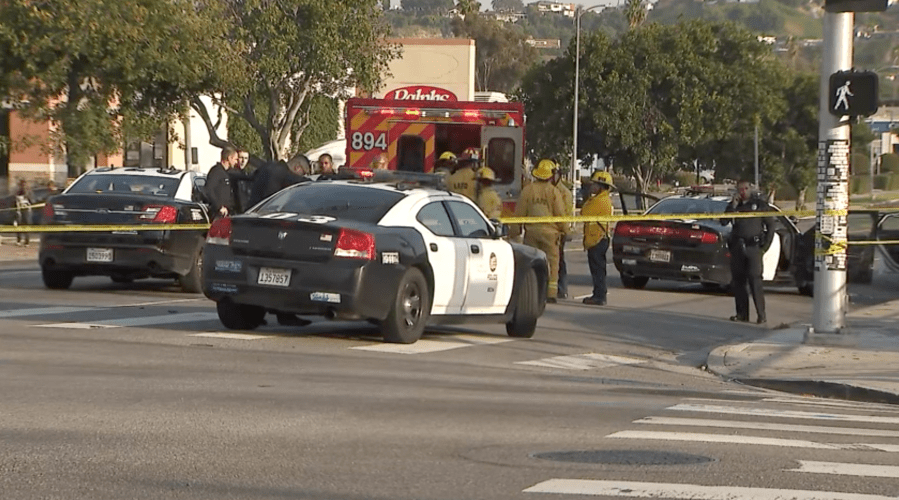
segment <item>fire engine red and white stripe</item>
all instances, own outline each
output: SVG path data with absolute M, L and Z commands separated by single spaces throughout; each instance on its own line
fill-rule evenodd
M 527 493 L 584 495 L 632 498 L 656 498 L 702 500 L 888 500 L 896 497 L 843 492 L 722 486 L 706 486 L 706 485 L 583 479 L 551 479 L 522 490 Z

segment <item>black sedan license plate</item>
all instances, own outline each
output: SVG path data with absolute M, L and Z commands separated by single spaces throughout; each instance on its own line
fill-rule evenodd
M 280 286 L 285 287 L 289 286 L 291 274 L 291 269 L 285 269 L 262 267 L 258 276 L 257 283 L 263 285 Z
M 662 262 L 666 263 L 670 262 L 671 258 L 671 252 L 662 250 L 650 250 L 649 255 L 649 260 L 655 262 Z

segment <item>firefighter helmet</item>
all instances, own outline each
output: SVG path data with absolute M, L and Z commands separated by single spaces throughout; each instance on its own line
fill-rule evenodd
M 553 177 L 556 166 L 555 162 L 551 160 L 547 159 L 542 159 L 538 164 L 532 171 L 532 175 L 536 178 L 542 180 L 548 180 Z
M 496 177 L 495 173 L 492 168 L 487 167 L 483 167 L 478 170 L 477 175 L 478 173 L 478 179 L 481 180 L 496 181 Z
M 611 175 L 606 171 L 597 171 L 592 174 L 590 178 L 591 182 L 599 184 L 604 185 L 611 189 L 615 189 L 615 187 Z
M 457 160 L 456 155 L 451 151 L 445 151 L 440 155 L 439 160 L 442 160 L 454 162 Z
M 475 161 L 473 162 L 479 161 L 480 157 L 480 150 L 474 147 L 470 147 L 465 149 L 459 158 L 459 162 L 470 161 Z

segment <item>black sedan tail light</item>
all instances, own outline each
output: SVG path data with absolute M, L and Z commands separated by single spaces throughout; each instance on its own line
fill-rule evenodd
M 343 228 L 340 231 L 334 253 L 334 257 L 339 257 L 369 260 L 375 259 L 375 239 L 373 234 L 355 230 Z
M 229 246 L 231 242 L 232 230 L 231 217 L 222 217 L 214 221 L 208 230 L 206 242 L 210 244 Z

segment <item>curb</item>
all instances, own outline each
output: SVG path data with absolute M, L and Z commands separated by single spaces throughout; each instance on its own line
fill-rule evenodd
M 832 382 L 807 380 L 769 379 L 744 379 L 736 378 L 731 380 L 745 385 L 801 395 L 810 395 L 822 398 L 836 399 L 860 402 L 899 405 L 899 395 L 893 393 L 860 387 L 852 385 Z

